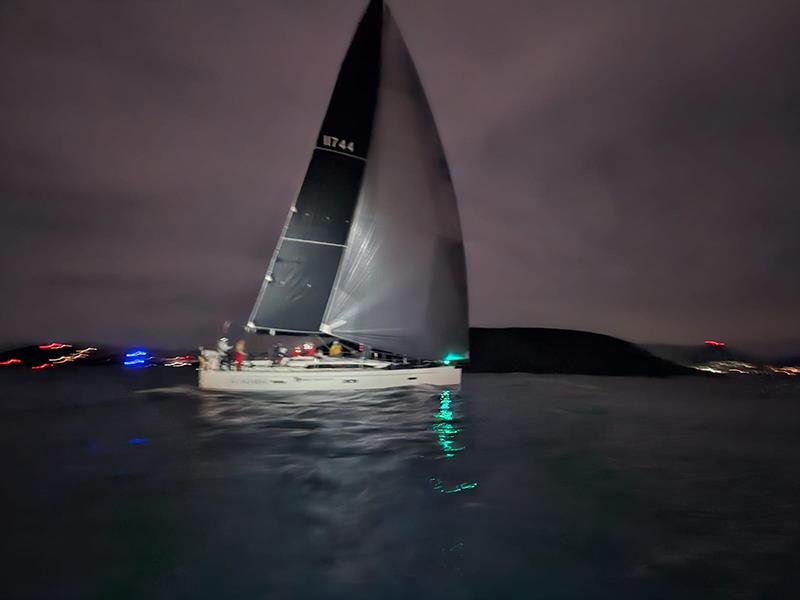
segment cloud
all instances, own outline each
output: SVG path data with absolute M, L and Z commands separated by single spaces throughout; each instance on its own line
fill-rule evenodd
M 431 99 L 458 192 L 468 255 L 473 324 L 578 327 L 645 341 L 691 342 L 711 336 L 750 343 L 785 343 L 800 339 L 800 286 L 791 265 L 800 254 L 797 161 L 800 142 L 799 86 L 791 66 L 800 46 L 792 30 L 800 11 L 793 2 L 549 2 L 444 0 L 434 3 L 408 0 L 391 3 Z M 145 2 L 126 5 L 77 1 L 4 4 L 0 37 L 0 173 L 3 303 L 0 331 L 7 338 L 89 337 L 100 340 L 192 344 L 212 336 L 222 320 L 246 318 L 288 207 L 300 183 L 338 66 L 361 10 L 363 2 Z

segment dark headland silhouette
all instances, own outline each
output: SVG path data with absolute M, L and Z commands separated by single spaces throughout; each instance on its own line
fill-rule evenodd
M 470 362 L 466 369 L 470 372 L 508 373 L 512 372 L 630 376 L 667 376 L 692 374 L 696 371 L 655 356 L 633 344 L 611 336 L 583 331 L 543 328 L 470 328 Z
M 658 377 L 696 373 L 692 370 L 656 356 L 629 342 L 605 335 L 581 331 L 541 328 L 470 328 L 471 357 L 464 369 L 469 372 L 496 373 L 508 373 L 512 372 L 628 376 L 654 376 Z M 69 349 L 42 349 L 36 345 L 0 352 L 0 364 L 16 358 L 22 362 L 5 365 L 10 369 L 30 368 L 89 344 L 73 344 Z M 86 365 L 121 364 L 124 350 L 94 343 L 98 349 L 85 359 L 54 366 L 65 367 Z M 265 350 L 277 340 L 270 336 L 259 336 L 249 347 L 254 351 Z M 182 353 L 197 353 L 196 348 L 167 353 L 152 350 L 152 354 L 165 356 Z M 312 335 L 313 341 L 322 342 L 321 338 Z

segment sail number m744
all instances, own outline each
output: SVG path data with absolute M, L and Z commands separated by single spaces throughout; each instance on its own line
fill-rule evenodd
M 323 135 L 323 145 L 327 147 L 352 152 L 354 152 L 354 144 L 352 141 L 348 141 L 332 136 L 327 135 Z

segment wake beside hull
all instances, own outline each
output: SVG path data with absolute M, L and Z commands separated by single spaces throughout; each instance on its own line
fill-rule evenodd
M 250 370 L 237 371 L 215 370 L 199 370 L 199 385 L 201 389 L 220 391 L 253 392 L 310 391 L 371 390 L 429 385 L 447 387 L 461 385 L 461 369 L 451 366 L 436 366 L 438 367 L 403 369 L 286 369 L 275 367 L 258 371 Z

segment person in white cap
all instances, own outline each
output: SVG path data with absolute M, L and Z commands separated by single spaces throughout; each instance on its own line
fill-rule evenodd
M 217 343 L 217 351 L 219 355 L 219 361 L 220 369 L 227 367 L 229 371 L 231 368 L 231 359 L 230 352 L 232 349 L 227 337 L 222 336 Z

